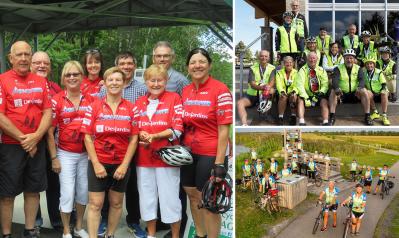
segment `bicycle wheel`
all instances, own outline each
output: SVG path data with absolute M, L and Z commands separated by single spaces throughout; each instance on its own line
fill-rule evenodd
M 382 201 L 384 198 L 385 190 L 384 192 L 385 188 L 384 182 L 381 187 L 381 191 L 380 194 Z
M 315 220 L 314 226 L 312 232 L 312 234 L 316 234 L 318 228 L 321 222 L 322 217 L 323 213 L 321 210 L 318 216 Z
M 350 219 L 351 218 L 347 218 L 345 222 L 345 226 L 343 236 L 343 238 L 347 238 L 348 237 L 348 233 L 350 228 L 350 222 L 351 224 Z
M 319 187 L 322 185 L 322 180 L 320 175 L 318 175 L 315 180 L 315 184 L 318 188 Z
M 389 195 L 389 190 L 390 190 L 387 186 L 385 189 L 386 195 Z
M 277 196 L 275 197 L 271 200 L 272 208 L 272 210 L 275 212 L 280 212 L 280 208 L 278 202 L 278 198 Z
M 266 209 L 270 216 L 271 214 L 272 216 L 272 203 L 270 198 L 269 198 L 266 204 Z

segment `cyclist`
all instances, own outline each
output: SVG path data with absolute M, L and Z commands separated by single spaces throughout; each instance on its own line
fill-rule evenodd
M 397 98 L 396 91 L 396 63 L 391 58 L 392 53 L 391 49 L 387 46 L 379 48 L 379 51 L 381 55 L 381 59 L 377 61 L 376 66 L 376 68 L 381 69 L 385 77 L 386 78 L 388 91 L 390 92 L 389 96 L 389 100 L 393 102 L 396 102 Z
M 359 37 L 360 36 L 356 35 L 357 28 L 355 24 L 350 24 L 347 30 L 348 34 L 343 37 L 341 42 L 341 46 L 342 44 L 344 50 L 351 49 L 355 50 L 356 51 L 359 46 Z
M 386 180 L 389 176 L 390 171 L 389 170 L 387 165 L 385 164 L 384 163 L 383 169 L 380 169 L 379 174 L 379 180 L 375 188 L 375 190 L 373 194 L 374 195 L 376 195 L 378 192 L 379 187 L 383 182 L 384 184 Z
M 256 148 L 252 148 L 251 153 L 251 157 L 252 161 L 256 160 L 257 158 L 257 153 L 255 149 Z
M 278 172 L 278 162 L 274 160 L 276 159 L 272 158 L 271 157 L 270 166 L 270 170 L 271 174 L 275 177 L 273 178 L 277 178 Z
M 298 68 L 301 68 L 307 61 L 307 60 L 309 53 L 313 52 L 317 54 L 317 64 L 315 65 L 319 66 L 321 61 L 322 55 L 321 51 L 317 48 L 316 42 L 317 42 L 316 38 L 312 36 L 311 36 L 306 39 L 306 48 L 301 55 L 300 60 L 299 58 Z
M 355 181 L 356 179 L 356 173 L 358 166 L 358 164 L 356 160 L 354 159 L 353 159 L 351 164 L 350 167 L 350 173 L 352 181 Z
M 254 169 L 253 167 L 256 176 L 260 178 L 264 177 L 263 176 L 263 173 L 265 165 L 264 164 L 261 159 L 257 159 L 256 165 L 255 163 L 254 165 Z
M 340 54 L 339 50 L 339 46 L 338 42 L 334 42 L 329 45 L 329 51 L 325 52 L 324 57 L 323 55 L 322 65 L 325 70 L 326 70 L 329 77 L 329 83 L 331 86 L 331 81 L 333 72 L 336 67 L 338 67 L 339 64 L 343 64 L 344 62 L 342 54 Z
M 372 180 L 373 176 L 373 172 L 371 168 L 371 166 L 367 166 L 367 169 L 364 176 L 364 185 L 367 189 L 367 190 L 366 194 L 367 193 L 369 194 L 371 191 Z
M 318 203 L 321 204 L 322 202 L 323 196 L 326 195 L 325 203 L 326 207 L 325 206 L 324 213 L 323 226 L 321 229 L 322 232 L 326 230 L 327 229 L 328 219 L 328 212 L 331 211 L 333 212 L 333 226 L 335 229 L 337 222 L 337 210 L 339 202 L 338 201 L 337 197 L 340 191 L 336 186 L 335 188 L 335 182 L 333 181 L 329 181 L 329 183 L 328 187 L 323 190 L 320 194 Z
M 317 49 L 323 54 L 327 54 L 331 40 L 331 37 L 332 36 L 328 35 L 326 27 L 322 26 L 321 28 L 320 26 L 319 34 L 316 38 Z
M 263 173 L 263 178 L 261 179 L 259 191 L 262 191 L 263 194 L 265 194 L 271 189 L 276 189 L 277 187 L 276 181 L 273 175 L 272 175 L 267 171 L 265 170 Z
M 284 163 L 284 166 L 282 171 L 281 172 L 281 177 L 284 178 L 289 176 L 292 175 L 291 169 L 289 168 L 288 167 L 287 163 Z
M 292 27 L 293 14 L 292 13 L 287 11 L 288 12 L 284 12 L 283 17 L 284 22 L 283 25 L 278 28 L 276 32 L 275 38 L 275 42 L 276 50 L 281 60 L 286 56 L 290 56 L 296 59 L 298 54 L 298 50 L 299 36 L 295 27 Z
M 370 32 L 366 30 L 361 33 L 362 42 L 360 42 L 359 47 L 357 50 L 356 54 L 357 54 L 358 63 L 360 66 L 364 66 L 365 62 L 364 61 L 365 58 L 373 57 L 377 58 L 377 54 L 376 47 L 377 49 L 377 44 L 374 43 L 374 41 L 370 41 L 371 35 L 371 33 Z
M 308 169 L 307 168 L 308 177 L 311 178 L 315 179 L 316 172 L 317 170 L 317 166 L 316 161 L 315 163 L 313 158 L 312 156 L 309 160 L 308 165 L 307 163 Z
M 293 174 L 298 174 L 298 173 L 300 174 L 299 170 L 300 172 L 300 170 L 298 166 L 298 160 L 297 158 L 293 158 L 291 165 L 291 169 Z
M 245 159 L 244 164 L 242 167 L 243 175 L 243 176 L 245 180 L 250 179 L 251 173 L 251 165 L 249 163 L 248 159 Z
M 351 214 L 352 222 L 352 229 L 351 234 L 354 235 L 360 235 L 359 231 L 361 223 L 361 221 L 364 216 L 365 209 L 366 203 L 366 195 L 363 191 L 363 187 L 361 184 L 357 184 L 356 187 L 356 191 L 351 194 L 341 205 L 344 206 L 344 205 L 349 203 L 350 201 L 352 204 L 352 210 Z

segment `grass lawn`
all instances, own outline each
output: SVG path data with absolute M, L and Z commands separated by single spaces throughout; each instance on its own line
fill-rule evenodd
M 376 145 L 378 144 L 387 149 L 399 150 L 399 136 L 340 136 L 336 136 L 336 138 L 339 138 L 345 140 L 352 140 L 355 142 L 359 141 L 363 144 L 367 144 Z
M 399 236 L 399 194 L 397 194 L 390 204 L 385 210 L 383 214 L 380 218 L 374 233 L 374 238 L 397 237 Z

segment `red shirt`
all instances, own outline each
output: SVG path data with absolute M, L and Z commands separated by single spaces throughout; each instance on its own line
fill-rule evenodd
M 82 133 L 89 134 L 94 136 L 94 146 L 99 162 L 106 164 L 121 164 L 127 151 L 130 136 L 138 134 L 138 128 L 137 123 L 134 119 L 133 110 L 133 104 L 123 98 L 117 108 L 115 115 L 113 113 L 110 107 L 106 102 L 106 97 L 102 100 L 96 100 L 91 105 L 83 120 L 81 131 Z
M 159 98 L 159 102 L 155 112 L 150 120 L 147 114 L 147 107 L 149 103 L 148 95 L 140 97 L 136 102 L 134 112 L 135 120 L 138 121 L 139 131 L 145 131 L 151 134 L 159 133 L 169 128 L 183 132 L 182 111 L 182 106 L 180 97 L 177 93 L 165 91 Z M 145 167 L 171 167 L 165 163 L 164 163 L 156 152 L 158 150 L 162 147 L 170 145 L 168 138 L 156 140 L 149 144 L 145 144 L 139 143 L 137 161 L 135 165 Z
M 216 156 L 218 141 L 218 125 L 223 125 L 232 124 L 232 109 L 233 103 L 231 93 L 225 84 L 211 77 L 209 77 L 203 84 L 199 84 L 198 91 L 193 83 L 185 87 L 182 92 L 183 112 L 184 132 L 183 143 L 191 148 L 192 153 L 201 155 Z
M 50 96 L 49 95 L 47 81 L 46 79 L 35 74 L 31 73 L 23 77 L 18 75 L 14 70 L 10 70 L 0 75 L 0 113 L 4 113 L 19 130 L 24 134 L 34 133 L 38 128 L 42 118 L 43 110 L 51 108 Z M 1 136 L 1 141 L 5 144 L 20 144 L 18 141 L 3 133 Z
M 58 126 L 59 135 L 58 140 L 58 146 L 60 149 L 76 153 L 81 153 L 85 151 L 83 144 L 84 135 L 80 132 L 82 124 L 83 119 L 85 116 L 85 114 L 89 109 L 90 104 L 94 101 L 94 98 L 89 95 L 82 95 L 80 100 L 79 107 L 76 109 L 74 105 L 67 97 L 67 91 L 63 91 L 55 95 L 52 99 L 53 123 L 51 124 L 55 127 Z
M 90 80 L 88 77 L 84 77 L 81 84 L 81 91 L 85 96 L 85 94 L 89 94 L 94 97 L 98 97 L 102 86 L 98 83 L 103 79 L 100 77 L 98 77 L 98 78 L 94 80 Z
M 52 98 L 53 97 L 58 93 L 62 91 L 61 87 L 56 83 L 52 81 L 48 80 L 47 81 L 49 89 L 49 94 Z

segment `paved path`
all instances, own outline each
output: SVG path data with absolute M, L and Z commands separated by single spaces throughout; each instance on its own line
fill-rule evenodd
M 323 233 L 319 231 L 314 235 L 311 234 L 315 219 L 319 212 L 319 207 L 311 209 L 306 213 L 300 216 L 283 230 L 277 237 L 282 238 L 293 238 L 291 237 L 299 238 L 318 237 L 329 238 L 342 237 L 343 230 L 344 228 L 342 223 L 344 220 L 346 213 L 346 208 L 338 208 L 338 222 L 337 228 L 332 228 L 332 216 L 330 216 L 328 230 Z M 383 200 L 377 195 L 368 195 L 367 200 L 366 213 L 363 220 L 360 232 L 360 236 L 355 236 L 361 238 L 373 238 L 374 230 L 380 217 L 393 198 L 395 194 L 399 192 L 398 179 L 393 179 L 396 185 L 391 191 L 390 195 Z M 391 167 L 391 171 L 394 176 L 399 177 L 399 161 Z M 342 192 L 339 196 L 339 200 L 340 202 L 349 196 L 353 189 Z M 372 188 L 374 189 L 375 184 L 374 182 Z M 395 154 L 399 152 L 394 151 Z

